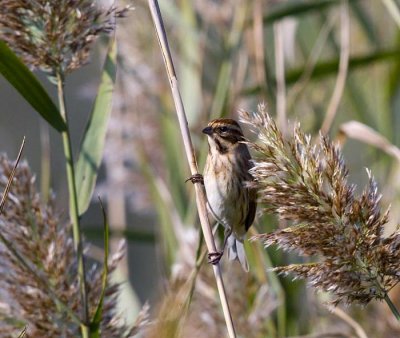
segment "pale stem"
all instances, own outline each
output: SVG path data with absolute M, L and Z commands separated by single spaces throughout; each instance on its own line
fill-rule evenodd
M 321 131 L 324 135 L 328 133 L 336 115 L 344 90 L 346 82 L 348 71 L 349 60 L 350 54 L 350 21 L 348 9 L 348 4 L 347 0 L 342 2 L 340 9 L 341 33 L 341 47 L 339 65 L 339 70 L 333 94 L 329 103 L 325 119 L 321 127 Z
M 170 84 L 178 118 L 186 154 L 190 167 L 190 171 L 192 175 L 198 174 L 197 162 L 194 153 L 185 112 L 182 101 L 171 55 L 169 50 L 167 38 L 162 20 L 160 11 L 157 0 L 148 0 L 149 5 L 166 68 Z M 208 221 L 206 205 L 206 196 L 203 186 L 199 183 L 195 183 L 196 202 L 201 225 L 207 248 L 210 253 L 217 251 L 212 233 L 211 227 Z M 230 338 L 236 337 L 235 331 L 227 299 L 221 271 L 219 263 L 212 267 L 213 269 L 219 294 L 228 332 Z
M 286 134 L 286 126 L 287 122 L 286 111 L 286 93 L 285 70 L 284 50 L 283 39 L 283 22 L 278 22 L 274 24 L 275 57 L 276 79 L 277 91 L 276 95 L 277 105 L 277 117 L 278 125 L 284 134 Z
M 364 330 L 359 323 L 358 323 L 342 310 L 340 308 L 328 305 L 328 310 L 348 324 L 349 326 L 353 328 L 359 338 L 368 338 L 368 337 Z
M 265 56 L 264 34 L 263 17 L 263 4 L 262 0 L 256 0 L 254 4 L 253 15 L 253 34 L 254 42 L 253 44 L 254 48 L 254 52 L 257 82 L 259 86 L 262 90 L 264 92 L 266 88 L 266 79 Z

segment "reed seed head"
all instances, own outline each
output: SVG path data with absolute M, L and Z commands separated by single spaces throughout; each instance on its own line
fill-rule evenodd
M 279 218 L 291 222 L 291 226 L 271 233 L 261 234 L 253 238 L 263 241 L 267 247 L 274 244 L 287 251 L 295 251 L 304 256 L 312 256 L 315 262 L 278 267 L 274 269 L 280 273 L 292 274 L 297 278 L 306 278 L 313 287 L 330 292 L 335 296 L 333 303 L 341 302 L 366 304 L 373 299 L 383 299 L 389 290 L 400 281 L 400 232 L 397 231 L 387 238 L 383 237 L 383 229 L 388 220 L 388 211 L 382 213 L 380 205 L 381 196 L 371 172 L 367 170 L 369 183 L 360 196 L 355 195 L 355 186 L 347 182 L 348 171 L 339 148 L 325 136 L 321 135 L 315 145 L 310 136 L 303 133 L 298 124 L 294 129 L 293 134 L 288 138 L 284 138 L 271 117 L 267 113 L 264 105 L 260 105 L 257 113 L 242 112 L 242 119 L 258 134 L 258 143 L 248 143 L 255 151 L 254 167 L 250 170 L 254 180 L 250 185 L 258 191 L 259 202 L 263 203 L 265 212 L 277 214 Z
M 127 14 L 128 7 L 121 9 L 113 7 L 106 10 L 99 8 L 94 0 L 34 0 L 2 0 L 0 8 L 0 39 L 4 40 L 23 60 L 26 64 L 33 68 L 39 68 L 52 74 L 58 71 L 64 74 L 80 67 L 87 61 L 91 47 L 96 38 L 103 33 L 108 33 L 114 29 L 116 18 L 123 17 Z

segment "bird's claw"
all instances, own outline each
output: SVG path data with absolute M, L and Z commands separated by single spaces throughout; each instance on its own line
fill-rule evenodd
M 204 182 L 203 175 L 202 175 L 198 173 L 196 174 L 195 174 L 189 177 L 185 182 L 185 183 L 189 181 L 191 181 L 193 184 L 198 183 L 204 184 Z
M 221 259 L 223 255 L 223 251 L 215 251 L 217 252 L 212 252 L 208 254 L 208 261 L 209 263 L 214 265 L 218 264 Z

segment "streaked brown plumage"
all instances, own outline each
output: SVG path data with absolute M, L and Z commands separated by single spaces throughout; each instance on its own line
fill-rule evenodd
M 243 241 L 247 231 L 254 221 L 256 209 L 256 199 L 255 192 L 245 187 L 245 182 L 253 180 L 248 170 L 251 168 L 251 157 L 247 146 L 242 142 L 244 139 L 242 131 L 238 123 L 232 119 L 217 119 L 209 122 L 207 127 L 203 129 L 203 133 L 208 135 L 209 150 L 204 173 L 204 181 L 208 202 L 211 219 L 220 223 L 225 227 L 226 240 L 224 242 L 228 247 L 228 256 L 231 260 L 238 259 L 246 271 L 248 271 L 248 265 L 244 250 Z

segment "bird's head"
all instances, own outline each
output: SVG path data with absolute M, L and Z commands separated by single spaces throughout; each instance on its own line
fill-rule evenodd
M 229 152 L 234 149 L 240 144 L 239 142 L 245 140 L 240 126 L 235 120 L 231 119 L 222 118 L 220 119 L 216 119 L 209 122 L 207 127 L 201 131 L 208 136 L 208 140 L 209 144 L 211 150 L 217 150 L 220 154 L 224 154 Z

